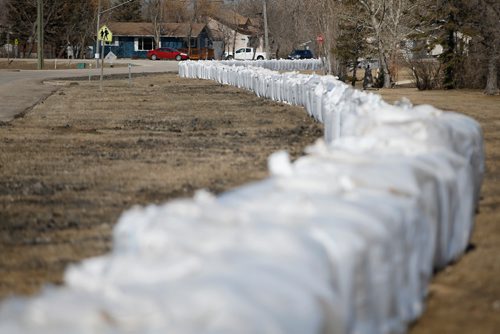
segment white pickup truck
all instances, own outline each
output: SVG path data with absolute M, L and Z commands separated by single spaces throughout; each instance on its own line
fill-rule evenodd
M 255 52 L 255 55 L 254 52 L 254 48 L 246 47 L 244 48 L 240 48 L 236 50 L 234 54 L 232 52 L 228 52 L 224 53 L 224 58 L 227 60 L 233 60 L 231 59 L 240 60 L 262 60 L 267 59 L 267 56 L 265 52 Z

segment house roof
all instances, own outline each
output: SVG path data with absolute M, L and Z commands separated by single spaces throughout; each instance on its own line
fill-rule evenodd
M 154 36 L 154 25 L 150 22 L 109 22 L 107 25 L 115 37 L 116 36 Z M 161 36 L 166 37 L 176 37 L 185 38 L 189 36 L 196 37 L 200 35 L 200 34 L 206 26 L 205 24 L 197 23 L 163 23 L 161 26 Z M 191 34 L 189 33 L 191 25 Z

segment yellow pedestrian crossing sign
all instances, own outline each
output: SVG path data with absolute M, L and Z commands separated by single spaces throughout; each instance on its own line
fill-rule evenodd
M 98 40 L 105 41 L 103 42 L 111 43 L 112 41 L 112 33 L 106 25 L 103 25 L 99 30 L 98 36 Z

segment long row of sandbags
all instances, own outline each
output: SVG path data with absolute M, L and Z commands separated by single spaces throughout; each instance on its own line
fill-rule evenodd
M 181 77 L 213 80 L 225 84 L 253 91 L 256 95 L 276 101 L 303 106 L 309 114 L 324 125 L 325 141 L 329 143 L 342 137 L 351 136 L 359 137 L 383 124 L 395 129 L 399 127 L 404 131 L 406 127 L 412 127 L 415 123 L 422 124 L 423 131 L 427 132 L 425 139 L 429 145 L 444 145 L 465 157 L 471 162 L 474 174 L 478 176 L 475 183 L 479 185 L 484 171 L 484 163 L 482 159 L 482 134 L 479 124 L 471 118 L 452 112 L 445 113 L 431 106 L 426 105 L 414 107 L 409 101 L 403 100 L 396 105 L 387 104 L 379 95 L 357 90 L 331 76 L 307 75 L 295 72 L 281 73 L 253 66 L 254 62 L 249 62 L 247 67 L 233 65 L 234 61 L 228 62 L 188 62 L 179 64 L 179 73 Z M 310 67 L 307 60 L 294 60 L 294 69 L 301 70 L 300 64 L 304 64 L 304 68 Z M 407 136 L 418 135 L 415 131 L 406 131 Z M 479 195 L 479 187 L 475 191 L 475 200 Z M 470 145 L 466 145 L 463 141 L 471 141 Z
M 221 64 L 229 66 L 246 67 L 258 67 L 268 69 L 274 71 L 323 71 L 324 67 L 323 61 L 320 59 L 289 60 L 289 59 L 279 59 L 275 60 L 248 60 L 250 61 L 234 60 L 218 61 L 217 64 Z
M 281 73 L 261 67 L 254 66 L 256 62 L 245 62 L 249 66 L 237 66 L 240 61 L 224 62 L 192 62 L 188 61 L 179 65 L 179 76 L 185 77 L 214 80 L 220 83 L 238 87 L 253 91 L 259 96 L 282 102 L 304 106 L 309 114 L 321 122 L 335 112 L 331 105 L 333 103 L 353 100 L 361 96 L 373 104 L 381 102 L 381 98 L 377 95 L 363 94 L 355 94 L 359 91 L 346 90 L 348 86 L 330 76 L 308 75 L 301 74 L 297 72 Z M 339 121 L 335 129 L 328 127 L 325 131 L 326 138 L 330 141 L 339 136 Z M 296 70 L 309 67 L 311 62 L 296 60 L 288 62 L 293 64 Z M 354 96 L 341 97 L 343 93 L 354 94 Z M 269 64 L 274 61 L 265 61 Z
M 186 77 L 197 77 L 194 73 L 235 82 L 270 97 L 263 87 L 280 87 L 280 101 L 289 102 L 282 96 L 322 97 L 311 104 L 326 102 L 332 110 L 322 107 L 309 112 L 328 126 L 337 125 L 335 140 L 321 140 L 307 149 L 306 155 L 292 162 L 286 152 L 277 152 L 269 158 L 270 178 L 244 186 L 216 197 L 200 190 L 194 198 L 129 210 L 122 215 L 113 233 L 113 249 L 110 254 L 85 261 L 66 270 L 64 288 L 48 289 L 35 299 L 10 301 L 0 308 L 0 333 L 297 333 L 403 333 L 409 323 L 421 314 L 428 285 L 434 269 L 442 267 L 462 254 L 469 240 L 484 166 L 481 129 L 473 119 L 451 113 L 444 113 L 429 106 L 412 107 L 407 101 L 395 107 L 384 103 L 376 96 L 354 91 L 332 78 L 273 73 L 257 68 L 240 69 L 234 66 L 200 62 L 199 67 L 182 65 L 179 72 Z M 300 93 L 287 92 L 284 82 L 290 82 Z M 317 93 L 304 92 L 298 81 Z M 342 122 L 336 125 L 336 115 L 342 115 Z

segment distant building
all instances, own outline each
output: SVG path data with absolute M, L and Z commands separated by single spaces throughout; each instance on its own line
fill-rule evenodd
M 212 33 L 214 50 L 216 59 L 221 59 L 224 52 L 231 52 L 240 48 L 252 46 L 256 48 L 257 52 L 264 52 L 263 47 L 264 47 L 261 25 L 259 20 L 248 18 L 230 10 L 222 10 L 215 14 L 214 14 L 207 18 L 207 25 Z
M 178 49 L 190 49 L 199 50 L 212 47 L 212 38 L 206 24 L 196 23 L 165 23 L 160 25 L 160 40 L 159 45 L 155 45 L 155 30 L 152 22 L 109 22 L 107 25 L 113 34 L 113 42 L 105 46 L 105 56 L 110 50 L 119 58 L 145 58 L 148 51 L 160 47 L 168 47 Z
M 401 53 L 406 60 L 425 59 L 432 59 L 436 58 L 441 55 L 444 51 L 443 45 L 436 43 L 437 37 L 432 35 L 425 40 L 418 40 L 406 39 L 400 42 L 399 49 Z M 457 44 L 460 44 L 460 48 L 466 53 L 469 51 L 469 47 L 472 40 L 472 37 L 461 32 L 455 32 L 455 40 Z

